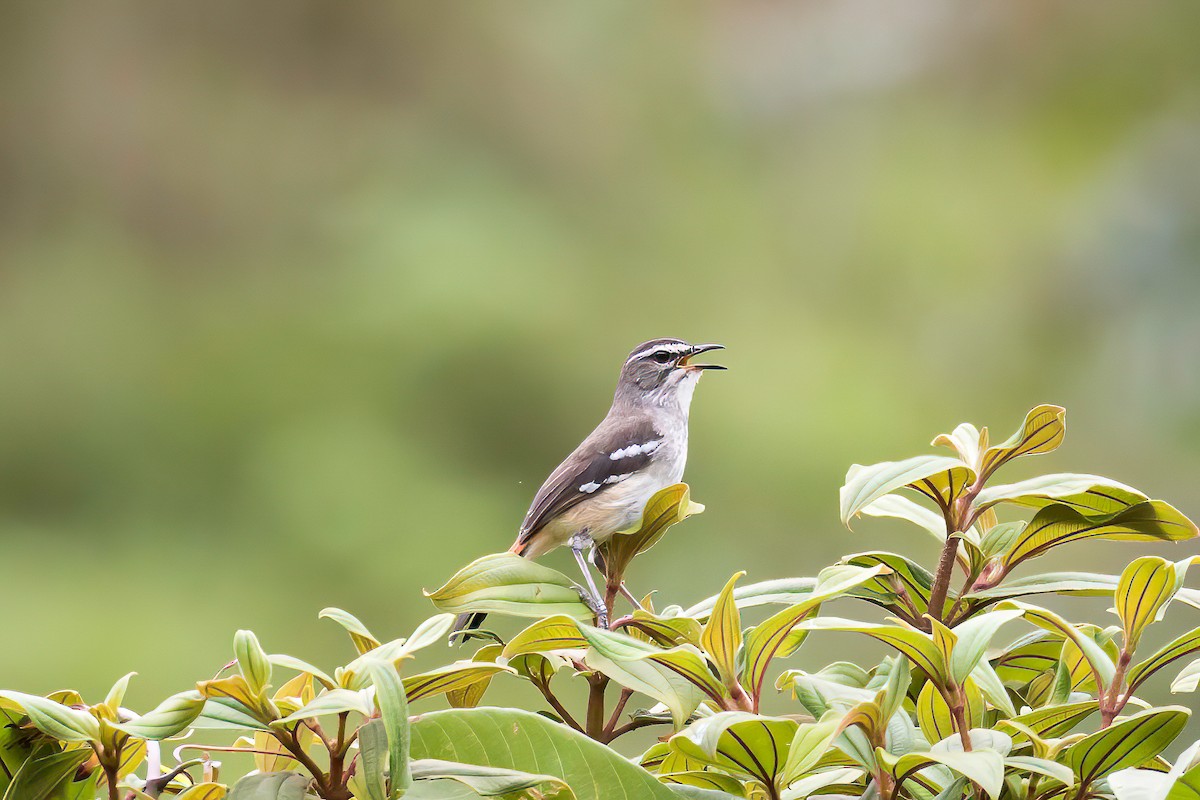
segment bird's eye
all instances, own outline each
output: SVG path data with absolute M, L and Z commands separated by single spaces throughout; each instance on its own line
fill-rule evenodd
M 671 355 L 664 351 L 658 351 L 653 356 L 654 361 L 663 364 L 668 363 L 671 359 Z

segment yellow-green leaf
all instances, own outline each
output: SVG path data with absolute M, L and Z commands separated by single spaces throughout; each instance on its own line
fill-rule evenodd
M 1180 707 L 1167 707 L 1140 712 L 1086 737 L 1070 746 L 1059 760 L 1071 767 L 1082 787 L 1087 788 L 1097 779 L 1115 770 L 1143 765 L 1165 750 L 1185 726 L 1189 713 L 1187 709 Z
M 588 646 L 587 640 L 580 634 L 578 625 L 575 619 L 564 615 L 556 615 L 541 619 L 526 628 L 513 637 L 503 648 L 503 657 L 512 658 L 520 654 L 553 651 L 567 649 L 582 649 Z
M 250 687 L 255 693 L 260 693 L 265 690 L 270 683 L 272 671 L 271 663 L 255 634 L 248 630 L 238 630 L 235 635 L 234 648 L 240 671 Z
M 498 673 L 516 674 L 514 669 L 500 664 L 474 661 L 459 661 L 421 674 L 405 677 L 403 681 L 405 692 L 410 703 L 424 698 L 462 689 L 476 683 L 490 679 Z
M 1004 557 L 1004 563 L 1009 569 L 1027 559 L 1039 556 L 1056 546 L 1091 538 L 1133 541 L 1179 541 L 1195 538 L 1198 532 L 1195 524 L 1172 506 L 1162 501 L 1155 500 L 1136 504 L 1109 515 L 1084 515 L 1074 508 L 1057 503 L 1043 507 L 1017 537 Z
M 1135 650 L 1145 628 L 1156 619 L 1159 612 L 1172 597 L 1177 587 L 1174 563 L 1156 556 L 1145 556 L 1134 560 L 1122 572 L 1115 594 L 1115 606 L 1123 626 L 1126 649 L 1131 652 Z
M 606 569 L 611 574 L 623 576 L 633 558 L 649 549 L 661 539 L 669 528 L 693 515 L 703 512 L 704 506 L 691 500 L 689 486 L 682 482 L 659 490 L 647 501 L 641 517 L 635 526 L 615 534 L 599 547 Z
M 1006 462 L 1014 458 L 1051 452 L 1059 446 L 1065 436 L 1065 408 L 1056 405 L 1044 404 L 1036 407 L 1028 413 L 1020 429 L 1009 439 L 984 451 L 980 459 L 980 473 L 985 479 Z
M 734 585 L 746 572 L 738 572 L 731 577 L 720 594 L 702 634 L 701 645 L 717 667 L 724 682 L 731 686 L 736 680 L 736 657 L 743 640 L 739 611 L 733 599 Z
M 317 617 L 324 619 L 331 619 L 344 628 L 350 636 L 355 647 L 360 655 L 364 654 L 380 646 L 380 642 L 357 617 L 339 608 L 330 607 L 323 609 Z
M 30 719 L 34 726 L 51 737 L 66 742 L 93 742 L 99 740 L 101 733 L 99 720 L 85 711 L 74 709 L 43 697 L 14 691 L 0 691 L 0 696 L 17 704 Z
M 867 623 L 832 617 L 822 617 L 801 622 L 798 627 L 812 631 L 842 631 L 863 633 L 887 644 L 906 656 L 918 667 L 926 672 L 930 677 L 944 682 L 948 677 L 947 666 L 940 652 L 929 635 L 896 621 L 892 624 Z
M 908 485 L 919 487 L 941 473 L 947 473 L 948 485 L 961 487 L 969 474 L 973 479 L 973 470 L 959 459 L 947 456 L 937 456 L 923 455 L 895 462 L 884 462 L 868 466 L 855 464 L 850 467 L 840 491 L 840 510 L 842 523 L 848 526 L 851 519 L 880 498 Z M 929 491 L 941 491 L 933 488 L 932 482 Z
M 497 613 L 513 616 L 539 618 L 561 614 L 580 621 L 590 621 L 594 615 L 581 600 L 575 584 L 562 573 L 511 553 L 500 553 L 482 557 L 461 570 L 439 589 L 427 595 L 439 610 L 453 614 L 472 612 Z
M 151 711 L 130 721 L 122 723 L 112 723 L 112 726 L 129 734 L 143 739 L 160 740 L 175 736 L 191 725 L 203 710 L 205 699 L 199 691 L 192 690 L 179 693 L 168 698 Z

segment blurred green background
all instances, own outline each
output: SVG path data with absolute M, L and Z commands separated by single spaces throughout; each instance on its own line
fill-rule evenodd
M 340 629 L 315 617 L 326 604 L 353 610 L 381 636 L 400 636 L 433 611 L 422 596 L 475 556 L 507 547 L 538 483 L 606 411 L 619 362 L 636 342 L 662 335 L 725 342 L 730 371 L 706 378 L 693 408 L 690 483 L 707 510 L 633 567 L 634 587 L 686 605 L 716 591 L 735 568 L 755 579 L 811 573 L 848 552 L 892 548 L 935 560 L 934 546 L 903 524 L 864 519 L 851 534 L 837 524 L 837 489 L 848 466 L 917 454 L 935 434 L 969 419 L 1005 437 L 1037 402 L 1066 404 L 1071 428 L 1063 450 L 1012 470 L 1096 471 L 1133 484 L 1197 517 L 1200 464 L 1200 47 L 1200 5 L 1192 3 L 710 2 L 347 4 L 282 0 L 252 3 L 3 3 L 0 17 L 0 531 L 4 569 L 0 684 L 39 693 L 70 685 L 95 697 L 123 672 L 139 670 L 130 703 L 138 709 L 211 673 L 230 658 L 234 629 L 255 628 L 271 651 L 292 651 L 328 668 L 350 653 Z M 1064 549 L 1039 566 L 1117 571 L 1139 547 L 1091 543 Z M 794 663 L 868 651 L 855 638 L 831 636 Z M 1057 604 L 1103 617 L 1103 601 Z M 1196 546 L 1148 548 L 1180 559 Z M 1176 607 L 1175 630 L 1200 615 Z

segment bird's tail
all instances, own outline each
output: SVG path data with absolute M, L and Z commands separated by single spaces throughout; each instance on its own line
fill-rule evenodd
M 480 612 L 468 612 L 457 616 L 450 636 L 452 642 L 457 638 L 460 644 L 464 644 L 472 638 L 485 638 L 472 633 L 481 627 L 488 614 Z M 529 540 L 524 541 L 518 540 L 509 551 L 515 554 L 523 556 Z

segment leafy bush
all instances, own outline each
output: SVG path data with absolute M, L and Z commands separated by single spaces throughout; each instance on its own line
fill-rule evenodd
M 615 614 L 629 564 L 681 521 L 703 510 L 681 483 L 652 498 L 637 529 L 616 536 L 599 550 L 611 623 L 600 629 L 570 578 L 507 553 L 477 559 L 429 596 L 438 611 L 409 637 L 383 642 L 354 616 L 334 608 L 321 613 L 346 629 L 357 654 L 330 673 L 290 655 L 268 655 L 252 632 L 237 632 L 233 660 L 217 674 L 141 716 L 121 707 L 128 675 L 96 706 L 67 690 L 44 697 L 1 691 L 0 782 L 4 800 L 177 797 L 181 800 L 455 798 L 743 798 L 781 800 L 813 796 L 924 800 L 972 797 L 1006 800 L 1200 798 L 1200 742 L 1169 764 L 1162 756 L 1188 722 L 1186 707 L 1153 707 L 1137 696 L 1150 677 L 1200 651 L 1200 627 L 1154 649 L 1142 642 L 1173 601 L 1200 608 L 1200 592 L 1182 587 L 1193 556 L 1174 562 L 1149 554 L 1134 559 L 1119 576 L 1070 571 L 1013 575 L 1050 549 L 1091 538 L 1170 543 L 1197 537 L 1197 526 L 1173 507 L 1111 479 L 1085 474 L 1052 474 L 1003 485 L 993 479 L 1011 460 L 1056 449 L 1066 433 L 1063 408 L 1047 405 L 1033 409 L 1013 437 L 993 446 L 987 431 L 965 423 L 932 442 L 952 452 L 851 468 L 841 491 L 841 518 L 895 517 L 917 525 L 942 543 L 933 571 L 901 554 L 873 551 L 850 555 L 813 576 L 739 585 L 740 572 L 712 597 L 693 606 L 654 607 L 649 596 L 623 616 Z M 526 626 L 507 640 L 487 631 L 470 657 L 420 674 L 404 674 L 413 653 L 446 640 L 454 613 L 483 612 L 526 620 Z M 835 661 L 814 672 L 772 669 L 811 639 L 845 633 L 872 637 L 894 652 L 873 666 Z M 1028 600 L 1042 594 L 1111 597 L 1119 626 L 1071 621 Z M 538 712 L 480 706 L 492 680 L 526 681 L 545 699 Z M 225 780 L 211 754 L 226 751 L 252 753 L 256 770 L 238 780 Z M 612 748 L 612 742 L 642 728 L 659 730 L 661 738 L 631 761 Z M 759 713 L 769 684 L 793 697 L 796 713 L 778 717 Z M 876 607 L 887 613 L 870 621 L 825 614 L 832 603 Z M 1200 684 L 1200 658 L 1176 674 L 1171 691 L 1191 692 Z M 410 715 L 409 706 L 440 694 L 452 708 Z M 561 685 L 577 681 L 587 685 L 586 701 L 573 709 Z M 183 738 L 173 765 L 164 763 L 160 741 Z M 226 747 L 208 743 L 214 727 L 240 736 Z M 1010 630 L 1008 645 L 997 646 L 1001 627 Z

